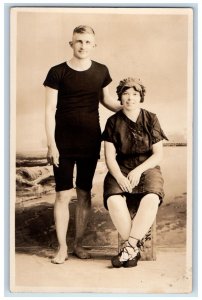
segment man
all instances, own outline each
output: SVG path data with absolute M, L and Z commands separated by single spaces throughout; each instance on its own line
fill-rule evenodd
M 99 156 L 101 141 L 101 133 L 99 121 L 99 101 L 106 107 L 113 111 L 117 111 L 121 108 L 120 104 L 112 99 L 109 94 L 108 85 L 112 81 L 108 70 L 106 66 L 91 60 L 90 56 L 96 46 L 95 41 L 95 33 L 91 27 L 82 25 L 75 28 L 73 34 L 72 41 L 69 43 L 73 51 L 73 55 L 71 59 L 51 68 L 44 82 L 44 86 L 46 86 L 46 107 L 45 118 L 48 147 L 48 161 L 53 164 L 56 187 L 56 197 L 54 209 L 54 214 L 57 237 L 59 245 L 58 251 L 52 262 L 58 264 L 63 263 L 68 257 L 66 240 L 69 218 L 69 203 L 72 197 L 73 185 L 73 170 L 75 164 L 77 169 L 76 176 L 76 189 L 78 202 L 76 209 L 76 233 L 74 245 L 74 254 L 80 258 L 91 258 L 82 246 L 82 240 L 89 216 L 91 205 L 91 191 L 93 178 Z

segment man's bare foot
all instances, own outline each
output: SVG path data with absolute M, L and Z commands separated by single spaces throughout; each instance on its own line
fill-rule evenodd
M 54 264 L 63 264 L 65 261 L 66 260 L 68 259 L 67 247 L 63 247 L 65 248 L 60 248 L 57 253 L 56 256 L 50 261 Z
M 74 246 L 73 254 L 79 258 L 82 259 L 90 259 L 91 257 L 91 255 L 81 246 Z

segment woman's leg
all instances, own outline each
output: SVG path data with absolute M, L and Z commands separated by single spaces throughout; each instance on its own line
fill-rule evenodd
M 56 230 L 57 237 L 59 245 L 59 249 L 57 254 L 53 260 L 52 259 L 52 263 L 59 264 L 64 263 L 65 259 L 67 259 L 68 256 L 67 251 L 66 236 L 68 227 L 69 219 L 69 203 L 72 197 L 72 189 L 68 190 L 62 191 L 56 193 L 56 198 L 54 208 L 54 215 Z
M 154 194 L 149 194 L 144 196 L 141 201 L 136 215 L 132 221 L 130 215 L 128 210 L 128 212 L 130 219 L 131 226 L 129 231 L 126 235 L 127 230 L 124 225 L 124 221 L 122 220 L 127 220 L 126 223 L 129 224 L 128 218 L 124 215 L 121 221 L 120 217 L 121 212 L 117 216 L 115 207 L 114 209 L 115 219 L 114 223 L 117 222 L 115 226 L 119 228 L 119 232 L 125 228 L 124 233 L 127 240 L 124 247 L 120 253 L 112 258 L 112 263 L 113 267 L 119 268 L 123 266 L 125 268 L 137 266 L 138 261 L 141 257 L 139 248 L 137 246 L 137 242 L 143 238 L 148 231 L 151 226 L 152 225 L 157 213 L 159 202 L 159 197 Z M 119 207 L 122 212 L 123 208 L 119 205 Z M 109 208 L 109 202 L 108 205 Z
M 131 219 L 131 217 L 127 206 L 125 197 L 124 197 L 121 195 L 113 195 L 108 198 L 107 203 L 110 216 L 114 225 L 121 236 L 123 240 L 127 240 L 129 237 L 131 229 L 132 224 Z
M 158 195 L 154 194 L 147 194 L 142 198 L 137 212 L 132 222 L 132 227 L 130 232 L 130 236 L 128 240 L 131 245 L 135 247 L 138 241 L 142 239 L 149 230 L 155 220 L 159 205 L 160 200 L 159 199 Z

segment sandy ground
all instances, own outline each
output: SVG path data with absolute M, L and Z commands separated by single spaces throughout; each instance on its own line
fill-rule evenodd
M 61 265 L 55 265 L 50 263 L 50 259 L 34 255 L 16 254 L 16 285 L 12 289 L 13 291 L 26 292 L 49 292 L 86 293 L 116 293 L 114 294 L 125 293 L 133 294 L 140 293 L 152 294 L 177 293 L 191 293 L 191 270 L 186 268 L 186 255 L 183 248 L 177 248 L 175 249 L 158 249 L 156 261 L 140 261 L 137 267 L 128 269 L 121 268 L 117 269 L 112 268 L 109 259 L 98 257 L 88 260 L 81 260 L 71 256 L 68 261 Z

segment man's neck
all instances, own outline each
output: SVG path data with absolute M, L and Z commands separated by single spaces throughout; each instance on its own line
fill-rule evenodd
M 73 57 L 68 61 L 67 62 L 68 66 L 75 70 L 79 71 L 83 71 L 89 69 L 92 63 L 91 59 L 90 58 L 84 59 L 78 59 L 74 57 Z

